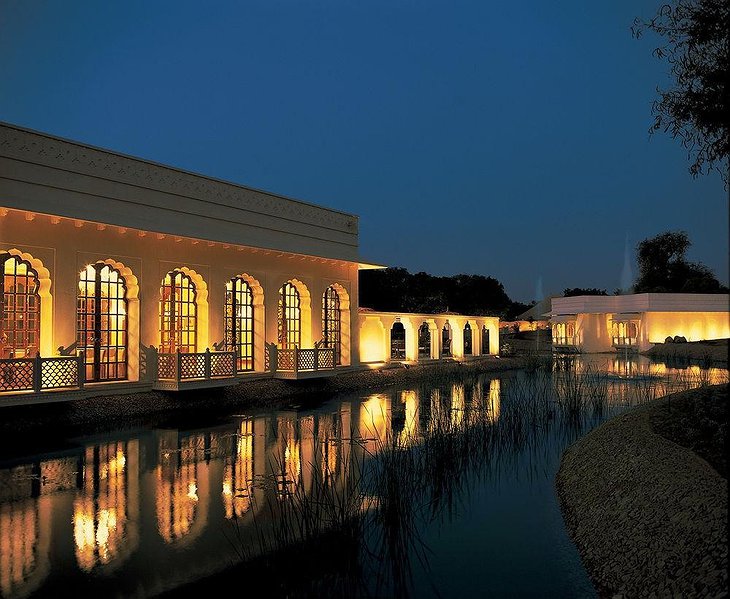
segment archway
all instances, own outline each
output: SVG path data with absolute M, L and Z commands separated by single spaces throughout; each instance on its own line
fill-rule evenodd
M 404 325 L 399 321 L 395 321 L 391 329 L 390 359 L 398 361 L 406 359 L 406 331 Z

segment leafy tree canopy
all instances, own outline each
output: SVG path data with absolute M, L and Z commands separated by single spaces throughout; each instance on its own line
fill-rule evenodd
M 662 6 L 651 20 L 635 19 L 632 34 L 638 39 L 648 29 L 662 38 L 662 43 L 652 51 L 656 57 L 669 63 L 674 86 L 665 90 L 657 89 L 659 96 L 652 106 L 653 123 L 650 132 L 661 130 L 680 140 L 687 150 L 692 163 L 689 170 L 695 176 L 716 169 L 728 187 L 727 163 L 730 146 L 729 124 L 730 103 L 726 86 L 730 69 L 728 36 L 730 31 L 730 2 L 726 0 L 675 0 Z
M 563 297 L 572 297 L 576 296 L 587 295 L 606 296 L 607 294 L 606 289 L 590 288 L 566 288 L 563 292 Z
M 637 247 L 637 258 L 639 269 L 639 275 L 633 289 L 637 293 L 681 292 L 686 293 L 714 293 L 727 292 L 727 288 L 722 286 L 711 270 L 703 264 L 688 262 L 685 255 L 691 244 L 687 233 L 683 231 L 666 232 L 640 242 Z
M 505 292 L 502 283 L 491 277 L 463 274 L 447 277 L 439 277 L 423 272 L 412 274 L 403 268 L 389 268 L 381 270 L 368 270 L 360 271 L 360 305 L 381 311 L 428 313 L 438 313 L 450 311 L 462 314 L 479 315 L 497 315 L 504 316 L 513 303 Z

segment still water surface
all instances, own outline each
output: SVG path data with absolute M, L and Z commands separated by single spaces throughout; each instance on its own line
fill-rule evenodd
M 10 598 L 71 593 L 75 596 L 150 596 L 193 582 L 242 560 L 255 558 L 281 540 L 280 513 L 307 503 L 310 519 L 329 498 L 357 498 L 359 512 L 368 514 L 358 559 L 359 581 L 346 592 L 374 596 L 409 594 L 416 597 L 519 596 L 590 597 L 595 593 L 564 527 L 553 486 L 563 449 L 590 429 L 638 400 L 641 391 L 658 397 L 668 386 L 727 381 L 726 370 L 672 369 L 659 364 L 604 358 L 570 365 L 577 372 L 599 373 L 606 401 L 587 403 L 570 418 L 549 397 L 553 375 L 522 373 L 456 378 L 421 386 L 339 396 L 314 407 L 235 414 L 222 423 L 193 429 L 151 428 L 67 440 L 62 447 L 39 456 L 0 457 L 0 596 Z M 383 482 L 382 470 L 366 466 L 390 454 L 399 483 Z M 393 513 L 383 495 L 401 492 L 409 504 Z M 301 517 L 294 517 L 293 529 L 302 523 Z

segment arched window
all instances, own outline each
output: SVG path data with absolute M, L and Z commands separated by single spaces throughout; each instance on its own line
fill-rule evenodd
M 163 280 L 161 288 L 160 313 L 160 330 L 161 336 L 160 353 L 174 353 L 178 351 L 182 353 L 195 353 L 197 348 L 197 307 L 196 300 L 197 294 L 195 285 L 190 276 L 179 270 L 173 270 L 168 273 Z
M 431 332 L 428 323 L 424 322 L 419 328 L 418 335 L 418 354 L 419 358 L 431 358 Z
M 635 322 L 630 322 L 629 325 L 629 329 L 628 336 L 633 340 L 635 340 L 638 336 L 638 328 Z
M 127 378 L 127 305 L 125 280 L 119 271 L 103 261 L 88 266 L 81 271 L 78 286 L 77 311 L 77 346 L 84 354 L 87 381 L 120 380 Z
M 21 357 L 35 357 L 39 347 L 40 325 L 40 287 L 38 275 L 29 262 L 4 251 L 0 256 L 0 265 L 3 277 L 0 281 L 0 296 L 2 300 L 2 326 L 0 332 L 0 358 Z
M 341 321 L 340 300 L 339 295 L 335 289 L 330 286 L 326 290 L 323 296 L 322 315 L 323 336 L 324 346 L 330 348 L 334 348 L 335 360 L 335 364 L 341 364 Z
M 486 355 L 490 354 L 490 333 L 489 328 L 485 325 L 483 325 L 482 329 L 481 350 L 481 354 Z
M 391 360 L 406 360 L 406 333 L 404 325 L 400 322 L 395 322 L 392 327 L 391 332 Z
M 278 346 L 282 349 L 290 349 L 296 347 L 300 347 L 301 339 L 301 304 L 299 292 L 291 282 L 287 282 L 281 287 L 278 305 Z
M 237 359 L 237 371 L 249 371 L 254 369 L 254 321 L 253 292 L 249 284 L 241 277 L 235 277 L 226 283 L 225 306 L 224 318 L 225 330 L 224 335 L 226 351 L 232 351 L 236 353 Z
M 473 351 L 472 344 L 472 332 L 470 324 L 466 323 L 464 327 L 463 333 L 464 341 L 463 340 L 464 346 L 464 355 L 472 355 Z
M 448 322 L 444 326 L 442 330 L 442 355 L 449 357 L 452 355 L 451 342 L 451 328 Z

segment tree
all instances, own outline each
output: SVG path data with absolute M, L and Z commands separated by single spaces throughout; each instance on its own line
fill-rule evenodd
M 449 277 L 439 277 L 423 272 L 412 274 L 402 268 L 390 268 L 379 270 L 360 270 L 360 305 L 378 310 L 387 311 L 425 313 L 440 313 L 449 310 L 457 313 L 475 315 L 504 315 L 512 304 L 501 283 L 492 277 L 462 274 Z
M 716 293 L 728 291 L 720 283 L 710 269 L 701 263 L 692 263 L 687 261 L 685 255 L 692 243 L 685 231 L 664 232 L 654 237 L 643 240 L 637 245 L 637 258 L 639 269 L 639 275 L 633 289 L 637 293 L 685 292 L 690 293 Z
M 608 295 L 605 289 L 591 288 L 566 288 L 563 292 L 563 297 L 571 297 L 585 295 L 604 296 Z
M 730 28 L 730 2 L 726 0 L 676 0 L 671 4 L 664 4 L 653 18 L 647 21 L 636 17 L 632 30 L 634 37 L 639 38 L 647 29 L 663 38 L 662 44 L 654 49 L 653 54 L 660 59 L 666 59 L 671 66 L 671 75 L 674 80 L 674 87 L 666 90 L 656 89 L 660 97 L 652 103 L 654 122 L 650 128 L 650 134 L 660 130 L 681 141 L 692 163 L 689 169 L 692 176 L 718 170 L 727 188 L 728 182 L 727 162 L 730 146 L 729 125 L 730 103 L 726 86 L 730 65 L 728 43 Z

